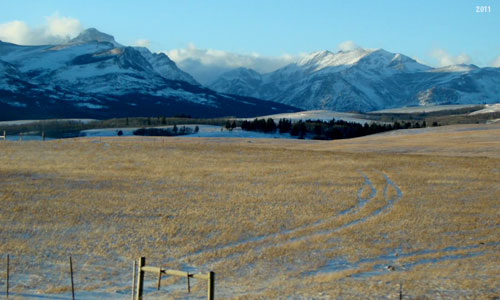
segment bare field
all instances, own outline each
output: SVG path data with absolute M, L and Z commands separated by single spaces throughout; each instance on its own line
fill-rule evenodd
M 213 270 L 216 274 L 216 298 L 221 299 L 361 299 L 366 298 L 397 299 L 401 283 L 405 299 L 493 299 L 500 296 L 500 201 L 500 129 L 494 125 L 483 130 L 454 127 L 421 133 L 382 135 L 332 142 L 286 140 L 171 138 L 114 138 L 55 140 L 48 142 L 0 142 L 0 235 L 1 271 L 5 269 L 5 254 L 11 254 L 14 299 L 31 298 L 39 294 L 68 295 L 67 259 L 70 254 L 74 257 L 77 293 L 93 298 L 129 298 L 132 259 L 147 256 L 147 264 L 193 271 Z M 164 278 L 161 292 L 153 291 L 155 276 L 148 278 L 146 299 L 204 298 L 205 282 L 194 282 L 192 295 L 186 293 L 184 279 Z

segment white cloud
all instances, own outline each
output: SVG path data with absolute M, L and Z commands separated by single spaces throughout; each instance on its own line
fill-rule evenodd
M 56 44 L 64 42 L 74 37 L 84 29 L 80 21 L 76 19 L 67 17 L 61 17 L 57 14 L 47 17 L 45 22 L 42 26 L 30 28 L 25 22 L 17 20 L 0 24 L 0 40 L 7 42 L 24 45 Z
M 26 44 L 27 37 L 30 35 L 30 28 L 23 22 L 16 20 L 6 23 L 0 24 L 0 40 L 17 44 Z
M 439 66 L 446 66 L 460 64 L 469 64 L 471 61 L 471 59 L 467 54 L 463 53 L 456 56 L 454 56 L 442 49 L 435 49 L 431 54 L 432 57 L 438 60 L 439 64 Z
M 500 68 L 500 56 L 499 56 L 492 62 L 491 66 L 493 67 L 497 67 Z
M 341 43 L 337 46 L 339 50 L 344 51 L 349 51 L 354 50 L 359 48 L 361 48 L 352 41 L 348 40 Z
M 288 64 L 296 61 L 297 57 L 289 54 L 285 54 L 276 57 L 268 56 L 263 56 L 257 53 L 241 54 L 215 49 L 201 49 L 196 47 L 193 43 L 189 43 L 186 48 L 175 49 L 165 52 L 171 59 L 177 63 L 180 68 L 194 76 L 200 82 L 204 84 L 209 83 L 224 72 L 239 67 L 244 67 L 253 69 L 261 73 L 265 73 L 273 71 Z
M 67 17 L 60 17 L 56 14 L 46 18 L 47 22 L 47 27 L 45 31 L 46 36 L 57 37 L 63 39 L 69 39 L 78 35 L 83 29 L 83 27 L 80 21 L 76 19 Z
M 137 39 L 134 43 L 135 46 L 144 47 L 149 47 L 151 42 L 149 40 L 145 39 Z

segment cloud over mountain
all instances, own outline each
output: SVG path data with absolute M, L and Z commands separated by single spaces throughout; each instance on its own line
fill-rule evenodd
M 135 46 L 144 47 L 149 47 L 151 43 L 150 40 L 146 39 L 137 39 L 134 43 Z
M 339 50 L 344 51 L 349 51 L 354 50 L 360 48 L 360 46 L 356 45 L 354 42 L 349 40 L 350 41 L 345 41 L 339 44 L 338 46 Z
M 500 56 L 498 56 L 493 62 L 491 65 L 493 67 L 500 67 Z
M 186 48 L 175 49 L 164 52 L 183 70 L 193 75 L 193 77 L 203 84 L 209 83 L 223 73 L 234 68 L 242 67 L 251 68 L 261 73 L 265 73 L 273 71 L 292 62 L 296 61 L 297 56 L 286 54 L 277 57 L 263 56 L 256 53 L 246 54 L 242 54 L 213 49 L 205 49 L 197 48 L 193 43 L 189 43 Z
M 432 50 L 431 56 L 436 59 L 438 60 L 439 66 L 447 66 L 459 64 L 467 64 L 471 63 L 471 59 L 468 55 L 464 53 L 454 56 L 443 49 L 438 48 L 433 51 Z
M 66 41 L 77 35 L 84 29 L 80 21 L 76 19 L 67 17 L 60 17 L 57 13 L 45 18 L 45 22 L 43 25 L 36 27 L 31 27 L 22 21 L 16 20 L 0 24 L 0 40 L 17 44 L 24 45 L 58 44 Z

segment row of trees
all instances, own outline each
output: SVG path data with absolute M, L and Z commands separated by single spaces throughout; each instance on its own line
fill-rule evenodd
M 168 128 L 142 128 L 138 129 L 133 132 L 134 135 L 149 136 L 175 136 L 192 134 L 193 132 L 196 133 L 199 131 L 199 126 L 195 126 L 194 130 L 191 128 L 184 126 L 180 127 L 180 128 L 175 125 L 174 125 L 172 129 Z
M 404 123 L 394 122 L 394 124 L 381 124 L 373 123 L 369 124 L 365 123 L 364 125 L 358 123 L 332 119 L 331 121 L 312 120 L 292 122 L 291 119 L 280 119 L 277 125 L 272 118 L 268 119 L 255 119 L 252 121 L 243 121 L 241 125 L 242 130 L 263 132 L 268 133 L 273 133 L 278 131 L 280 133 L 288 133 L 292 136 L 296 136 L 299 138 L 309 137 L 315 139 L 330 140 L 334 139 L 353 138 L 397 129 L 418 128 L 426 127 L 425 120 L 421 123 L 417 122 L 406 122 Z M 432 125 L 437 127 L 437 123 Z

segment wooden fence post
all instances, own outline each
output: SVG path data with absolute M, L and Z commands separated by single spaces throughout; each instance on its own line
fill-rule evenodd
M 75 299 L 74 288 L 73 273 L 72 260 L 71 256 L 69 257 L 70 267 L 71 284 L 72 298 L 72 300 L 74 300 Z
M 6 281 L 6 297 L 8 300 L 9 296 L 9 265 L 10 261 L 9 260 L 9 254 L 7 254 L 7 264 Z
M 142 300 L 143 293 L 144 279 L 144 272 L 142 269 L 142 267 L 144 267 L 146 263 L 146 258 L 144 257 L 140 257 L 138 266 L 138 270 L 137 289 L 137 295 L 136 300 Z
M 137 267 L 136 260 L 134 260 L 133 263 L 133 272 L 132 289 L 132 293 L 131 300 L 134 300 L 135 298 L 135 292 L 136 276 L 136 271 Z
M 161 272 L 161 268 L 160 266 L 158 273 L 158 279 L 157 286 L 157 290 L 160 290 L 161 284 L 161 276 L 162 276 Z
M 215 276 L 214 272 L 210 271 L 209 273 L 208 288 L 208 300 L 214 300 L 215 298 L 214 293 L 215 295 L 215 289 L 214 282 Z
M 402 300 L 403 299 L 402 288 L 402 283 L 400 283 L 399 288 L 399 299 Z

